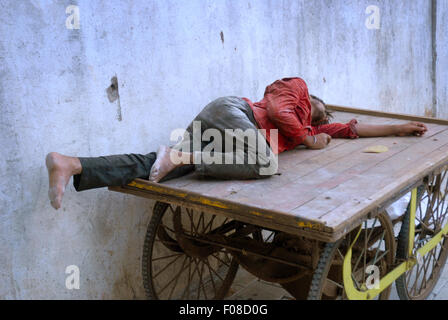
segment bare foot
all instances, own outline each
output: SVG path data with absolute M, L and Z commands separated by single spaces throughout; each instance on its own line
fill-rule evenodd
M 49 187 L 48 194 L 52 207 L 56 209 L 60 208 L 66 185 L 69 181 L 71 176 L 75 174 L 81 173 L 81 164 L 78 158 L 65 156 L 55 152 L 50 152 L 46 157 L 46 166 L 48 171 L 49 179 Z
M 152 167 L 150 172 L 149 179 L 154 182 L 158 182 L 169 173 L 176 168 L 185 164 L 188 164 L 190 161 L 191 154 L 187 153 L 183 153 L 165 146 L 160 146 L 157 152 L 157 158 Z M 176 161 L 173 162 L 174 158 Z

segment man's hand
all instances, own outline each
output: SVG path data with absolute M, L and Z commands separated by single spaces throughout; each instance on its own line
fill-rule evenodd
M 409 123 L 398 125 L 398 131 L 397 136 L 406 136 L 410 135 L 421 136 L 427 131 L 427 128 L 425 124 L 418 122 L 409 122 Z
M 314 136 L 307 136 L 304 141 L 304 145 L 311 149 L 322 149 L 326 147 L 330 142 L 331 140 L 331 136 L 325 133 L 321 133 Z

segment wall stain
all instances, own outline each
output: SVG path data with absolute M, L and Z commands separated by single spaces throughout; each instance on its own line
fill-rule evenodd
M 117 119 L 118 121 L 122 121 L 121 103 L 120 104 L 119 88 L 118 83 L 117 76 L 115 76 L 111 78 L 111 85 L 106 89 L 109 101 L 109 102 L 113 103 L 113 102 L 117 101 Z

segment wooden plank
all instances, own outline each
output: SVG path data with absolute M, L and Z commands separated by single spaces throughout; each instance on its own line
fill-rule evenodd
M 352 141 L 330 151 L 326 151 L 323 156 L 317 156 L 305 162 L 301 162 L 287 169 L 280 178 L 275 177 L 265 180 L 253 182 L 229 197 L 232 201 L 243 202 L 256 206 L 262 206 L 268 209 L 273 208 L 287 212 L 313 199 L 323 192 L 346 180 L 350 179 L 353 175 L 364 171 L 405 148 L 424 138 L 421 137 L 389 137 L 387 138 L 366 138 Z M 359 152 L 366 147 L 378 143 L 390 147 L 390 152 L 374 156 Z M 435 125 L 429 132 L 435 133 L 445 127 Z M 353 157 L 353 153 L 359 153 L 358 157 Z M 375 161 L 367 162 L 370 158 Z M 311 154 L 314 150 L 308 150 Z
M 341 160 L 349 156 L 361 148 L 382 140 L 375 138 L 359 140 L 362 144 L 353 141 L 333 150 L 331 153 L 324 153 L 325 157 L 321 156 L 297 164 L 283 173 L 281 177 L 273 177 L 266 180 L 255 181 L 238 192 L 228 197 L 228 199 L 270 209 L 276 208 L 278 210 L 284 211 L 285 213 L 318 196 L 322 190 L 316 187 L 316 180 L 322 183 L 328 179 L 330 179 L 340 171 L 345 169 L 344 164 Z M 334 168 L 337 166 L 342 168 L 338 171 L 333 172 L 326 167 Z
M 300 151 L 309 155 L 308 159 L 295 163 L 291 159 L 288 164 L 289 168 L 284 165 L 280 164 L 280 168 L 281 176 L 275 176 L 265 180 L 253 181 L 242 189 L 234 193 L 227 198 L 233 201 L 244 202 L 253 205 L 262 206 L 266 208 L 280 208 L 285 211 L 295 208 L 305 195 L 309 195 L 308 181 L 301 178 L 306 176 L 320 168 L 335 162 L 339 159 L 350 154 L 359 147 L 352 142 L 341 145 L 337 148 L 328 150 L 324 153 L 319 150 L 302 150 Z M 366 146 L 370 142 L 364 141 Z M 378 141 L 375 137 L 374 141 Z
M 359 193 L 369 190 L 381 188 L 383 186 L 384 178 L 393 176 L 393 172 L 405 166 L 407 162 L 411 161 L 412 162 L 418 161 L 420 158 L 416 152 L 418 150 L 426 150 L 426 152 L 431 152 L 433 148 L 437 148 L 441 142 L 436 144 L 430 142 L 432 140 L 426 140 L 417 145 L 413 145 L 396 154 L 386 158 L 382 157 L 384 155 L 388 156 L 389 153 L 375 155 L 365 154 L 365 156 L 375 157 L 382 160 L 374 165 L 358 170 L 353 170 L 353 174 L 350 179 L 346 179 L 344 182 L 334 186 L 334 192 L 340 192 L 355 198 L 359 198 Z M 331 202 L 330 207 L 333 208 L 345 200 L 338 197 L 333 197 L 335 200 Z M 365 176 L 369 178 L 370 184 L 359 184 L 359 179 Z M 322 213 L 316 211 L 316 215 L 311 215 L 315 217 Z M 379 172 L 379 168 L 384 168 L 384 171 Z M 347 189 L 340 190 L 342 187 Z M 326 193 L 325 197 L 330 195 Z M 409 159 L 405 159 L 408 155 Z
M 235 203 L 230 201 L 205 197 L 199 194 L 182 190 L 176 190 L 172 188 L 165 188 L 158 184 L 145 180 L 137 179 L 129 185 L 121 187 L 109 187 L 109 190 L 130 194 L 137 196 L 160 201 L 204 211 L 209 213 L 222 215 L 244 222 L 261 226 L 267 228 L 287 232 L 292 234 L 303 235 L 315 239 L 323 241 L 328 241 L 332 236 L 325 227 L 317 222 L 306 219 L 288 219 L 287 223 L 284 224 L 283 213 L 271 210 L 269 211 L 259 208 L 250 207 L 245 204 Z
M 404 123 L 409 121 L 405 119 L 403 119 L 386 117 L 382 117 L 374 116 L 367 114 L 356 113 L 344 112 L 333 112 L 334 117 L 330 123 L 347 123 L 353 119 L 355 119 L 359 122 L 365 123 L 380 124 L 386 124 L 392 122 L 392 121 L 396 122 L 400 122 Z
M 398 192 L 401 186 L 396 186 L 395 180 L 404 178 L 409 183 L 417 174 L 411 170 L 416 165 L 420 171 L 426 170 L 426 166 L 431 166 L 431 160 L 425 161 L 428 155 L 432 153 L 439 158 L 440 155 L 436 149 L 443 147 L 448 142 L 448 129 L 439 134 L 411 146 L 396 154 L 367 171 L 355 175 L 350 179 L 342 183 L 303 206 L 293 210 L 293 213 L 299 216 L 321 221 L 326 225 L 332 228 L 339 227 L 340 229 L 342 224 L 349 223 L 353 216 L 357 216 L 357 211 L 361 202 L 366 206 L 365 200 L 372 201 L 372 196 L 385 188 L 388 190 L 385 195 L 389 197 L 393 196 L 388 185 L 395 186 L 394 192 Z M 418 166 L 419 161 L 423 162 L 424 166 Z M 395 171 L 398 171 L 401 176 L 396 176 Z M 372 204 L 379 205 L 377 202 Z M 445 160 L 447 156 L 445 153 Z
M 333 238 L 338 239 L 342 237 L 348 232 L 360 224 L 370 212 L 374 212 L 377 208 L 382 207 L 382 204 L 387 202 L 396 191 L 404 189 L 423 179 L 427 175 L 437 168 L 448 164 L 448 160 L 446 159 L 446 155 L 448 152 L 448 145 L 444 145 L 444 146 L 431 153 L 432 160 L 427 160 L 420 165 L 411 164 L 403 170 L 409 171 L 416 170 L 415 174 L 411 179 L 409 175 L 398 176 L 394 177 L 395 179 L 376 193 L 368 197 L 351 207 L 351 212 L 347 211 L 345 207 L 341 206 L 337 208 L 332 212 L 332 216 L 325 217 L 329 224 L 333 225 Z M 344 222 L 337 218 L 335 219 L 340 212 L 345 212 L 348 217 Z
M 300 153 L 294 152 L 295 150 L 286 152 L 281 154 L 279 159 L 282 161 L 286 168 L 290 168 L 292 163 L 294 166 L 300 163 L 302 163 L 306 160 L 310 159 L 311 157 L 315 158 L 319 154 L 323 153 L 328 154 L 330 150 L 336 149 L 334 148 L 347 143 L 352 143 L 353 139 L 333 139 L 327 147 L 323 149 L 318 150 L 314 150 L 306 149 L 303 145 L 302 150 L 305 151 Z M 396 124 L 401 123 L 399 120 L 389 119 L 388 120 L 382 121 L 379 123 L 388 124 Z M 364 117 L 365 122 L 372 123 L 376 123 L 368 119 L 373 117 Z M 292 161 L 287 161 L 291 158 L 295 159 Z
M 377 117 L 393 118 L 398 119 L 402 119 L 412 121 L 418 121 L 428 123 L 434 123 L 444 125 L 448 125 L 448 120 L 443 119 L 412 115 L 406 114 L 394 113 L 365 109 L 356 108 L 334 105 L 326 105 L 331 110 L 359 114 L 369 115 Z

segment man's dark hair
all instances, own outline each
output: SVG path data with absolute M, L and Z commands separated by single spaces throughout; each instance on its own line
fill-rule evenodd
M 325 110 L 325 114 L 328 120 L 326 123 L 320 123 L 323 124 L 328 124 L 333 117 L 333 116 L 332 112 L 328 110 L 327 106 L 323 100 L 318 97 L 314 96 L 315 95 L 310 95 L 310 97 L 318 101 L 323 105 Z

